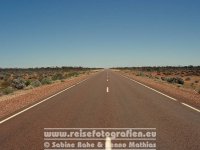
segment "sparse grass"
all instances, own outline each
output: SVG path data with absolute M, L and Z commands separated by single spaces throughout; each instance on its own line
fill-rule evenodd
M 49 84 L 53 83 L 52 82 L 52 80 L 50 78 L 46 77 L 45 79 L 44 77 L 41 81 L 42 85 Z
M 3 88 L 7 88 L 6 87 L 10 86 L 10 82 L 6 81 L 3 81 L 1 84 L 2 89 Z
M 8 87 L 2 90 L 3 94 L 7 95 L 14 92 L 14 89 L 12 87 Z
M 38 80 L 34 80 L 36 81 L 32 81 L 31 84 L 33 87 L 38 87 L 42 85 L 40 81 Z
M 53 81 L 58 80 L 62 80 L 64 78 L 63 74 L 59 73 L 55 73 L 57 74 L 53 75 L 52 80 L 55 80 Z
M 70 72 L 68 75 L 71 77 L 75 76 L 76 77 L 80 74 L 77 72 Z

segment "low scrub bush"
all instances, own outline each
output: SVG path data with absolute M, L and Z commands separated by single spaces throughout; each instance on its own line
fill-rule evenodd
M 60 73 L 55 74 L 52 78 L 52 80 L 62 80 L 64 78 L 62 74 Z
M 25 86 L 26 81 L 25 80 L 21 78 L 16 78 L 18 79 L 14 79 L 12 82 L 12 86 L 17 89 L 22 89 L 26 87 L 26 84 Z
M 72 77 L 76 77 L 80 74 L 77 72 L 70 72 L 66 74 L 65 77 L 66 78 Z
M 51 84 L 52 82 L 52 80 L 50 78 L 46 77 L 42 79 L 41 82 L 43 85 L 46 84 Z
M 174 77 L 170 78 L 166 78 L 166 81 L 170 83 L 184 84 L 184 80 L 181 78 L 177 77 Z
M 26 86 L 28 86 L 32 83 L 31 82 L 30 80 L 26 80 L 25 83 Z
M 77 72 L 72 72 L 68 74 L 70 77 L 72 76 L 76 76 L 75 77 L 79 75 L 79 73 Z
M 184 80 L 181 78 L 177 78 L 179 77 L 175 78 L 176 80 L 175 79 L 176 83 L 180 84 L 184 84 Z
M 31 82 L 31 86 L 36 87 L 38 87 L 42 85 L 40 81 L 39 80 L 35 80 Z
M 190 77 L 188 77 L 184 80 L 186 81 L 190 81 L 191 80 Z
M 161 77 L 161 80 L 166 81 L 166 78 L 165 77 Z

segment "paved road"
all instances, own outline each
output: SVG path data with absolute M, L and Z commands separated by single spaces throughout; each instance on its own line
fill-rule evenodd
M 23 113 L 1 124 L 0 125 L 0 150 L 35 150 L 44 149 L 43 143 L 44 143 L 43 134 L 44 128 L 113 128 L 156 128 L 157 136 L 157 149 L 162 150 L 196 150 L 200 149 L 200 113 L 184 106 L 179 103 L 161 95 L 128 79 L 121 76 L 117 73 L 109 70 L 105 70 L 76 86 Z

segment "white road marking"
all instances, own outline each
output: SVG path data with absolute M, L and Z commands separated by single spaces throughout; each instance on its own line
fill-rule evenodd
M 123 75 L 122 76 L 124 77 L 139 84 L 145 87 L 158 93 L 172 100 L 177 101 L 177 99 L 176 99 L 161 92 L 148 86 L 137 81 L 133 79 L 130 79 L 130 78 Z
M 39 102 L 21 111 L 5 119 L 1 121 L 0 120 L 0 124 L 1 124 L 19 115 L 23 113 L 24 112 L 25 112 L 34 107 L 52 98 L 64 92 L 65 91 L 66 91 L 79 84 L 80 84 L 85 81 L 89 79 L 88 77 L 87 79 L 86 79 L 75 84 L 57 93 Z
M 107 87 L 106 90 L 107 94 L 109 91 L 109 87 Z
M 112 150 L 111 139 L 110 137 L 106 137 L 105 146 L 105 150 Z
M 123 75 L 120 75 L 126 78 L 139 84 L 143 86 L 156 92 L 172 100 L 176 101 L 178 100 L 174 98 L 165 94 L 150 87 L 135 80 Z M 200 112 L 200 110 L 189 105 L 184 103 L 180 103 L 198 112 Z
M 181 104 L 182 104 L 190 108 L 199 112 L 200 112 L 200 110 L 191 106 L 187 104 L 182 102 Z
M 107 71 L 107 83 L 109 79 L 108 73 Z

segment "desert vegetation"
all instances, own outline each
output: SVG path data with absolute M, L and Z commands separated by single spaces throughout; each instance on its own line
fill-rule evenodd
M 188 88 L 194 90 L 198 93 L 200 94 L 200 66 L 180 66 L 176 67 L 172 66 L 158 67 L 150 67 L 146 66 L 148 67 L 123 67 L 113 68 L 124 72 L 125 73 L 131 74 L 137 76 L 149 78 L 157 81 L 164 82 L 175 85 L 175 86 L 183 88 Z
M 64 82 L 65 80 L 66 79 L 79 76 L 81 74 L 86 74 L 95 69 L 96 68 L 91 68 L 73 67 L 49 67 L 45 68 L 0 68 L 0 96 L 9 94 L 14 92 L 18 90 L 29 89 L 37 87 L 44 85 L 51 84 L 51 83 L 59 81 Z

